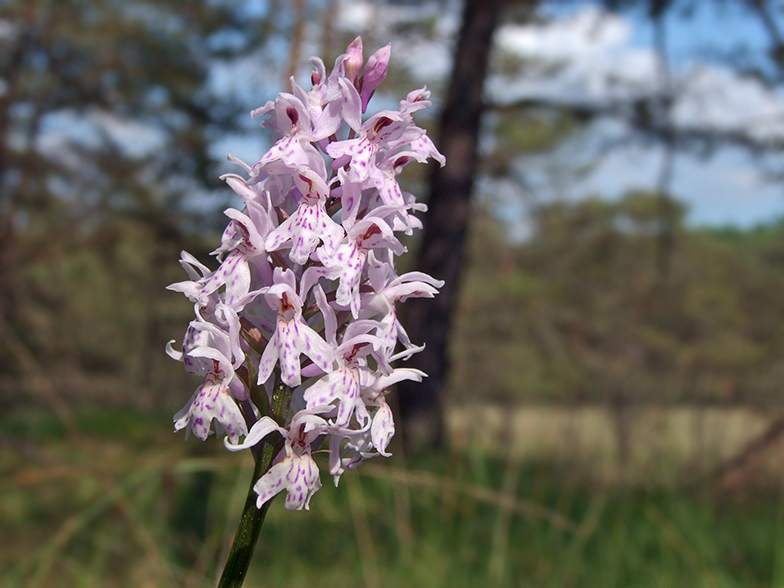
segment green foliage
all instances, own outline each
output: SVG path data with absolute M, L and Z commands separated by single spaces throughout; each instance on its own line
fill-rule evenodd
M 491 130 L 496 141 L 496 153 L 492 154 L 493 159 L 504 153 L 517 157 L 545 152 L 550 150 L 560 145 L 578 129 L 576 121 L 567 114 L 528 109 L 523 112 L 516 113 L 500 111 L 491 119 Z
M 778 292 L 784 284 L 784 259 L 780 254 L 784 239 L 779 225 L 756 229 L 748 233 L 689 229 L 682 224 L 685 208 L 670 199 L 666 223 L 662 214 L 662 197 L 653 194 L 633 193 L 616 202 L 591 199 L 575 203 L 560 202 L 542 206 L 533 213 L 531 238 L 517 246 L 504 243 L 501 227 L 488 216 L 478 222 L 472 237 L 469 267 L 458 313 L 458 327 L 453 342 L 454 371 L 451 387 L 460 400 L 605 400 L 632 399 L 636 402 L 687 401 L 775 403 L 779 387 L 771 385 L 781 372 L 784 331 L 774 318 L 784 311 Z
M 24 336 L 7 340 L 0 350 L 6 380 L 4 384 L 15 388 L 16 394 L 7 396 L 8 406 L 23 406 L 36 401 L 35 378 L 43 376 L 58 396 L 74 406 L 96 403 L 100 405 L 146 406 L 162 402 L 168 406 L 180 402 L 192 384 L 180 367 L 163 353 L 166 340 L 179 337 L 192 314 L 192 306 L 186 299 L 165 290 L 165 285 L 185 278 L 178 262 L 179 244 L 155 242 L 149 227 L 129 220 L 115 219 L 113 223 L 64 247 L 46 250 L 44 255 L 37 255 L 35 241 L 27 243 L 22 255 L 29 261 L 20 272 L 17 287 L 23 298 L 14 322 L 17 328 L 25 326 Z M 179 246 L 202 252 L 208 246 L 195 239 L 184 239 Z
M 147 405 L 191 387 L 184 377 L 166 369 L 161 352 L 167 339 L 180 337 L 189 317 L 188 302 L 164 291 L 166 285 L 185 277 L 176 261 L 182 248 L 201 254 L 214 248 L 217 239 L 213 234 L 208 242 L 190 236 L 196 227 L 204 231 L 227 197 L 198 213 L 193 209 L 196 195 L 205 195 L 219 183 L 210 145 L 218 128 L 225 134 L 237 131 L 238 113 L 248 112 L 236 95 L 210 85 L 213 69 L 261 48 L 259 15 L 249 15 L 244 2 L 125 2 L 14 0 L 0 3 L 5 30 L 0 39 L 0 186 L 0 387 L 10 407 L 53 392 L 65 400 Z
M 779 494 L 756 494 L 749 500 L 716 495 L 702 489 L 689 492 L 655 484 L 608 487 L 596 482 L 591 462 L 568 463 L 500 459 L 469 444 L 444 456 L 428 454 L 407 465 L 372 462 L 345 475 L 337 489 L 326 479 L 309 512 L 285 512 L 279 500 L 271 506 L 246 585 L 283 586 L 475 587 L 495 586 L 643 588 L 758 587 L 778 586 L 784 580 L 780 530 L 783 511 Z M 161 429 L 161 420 L 126 413 L 94 412 L 77 418 L 84 435 L 76 442 L 67 442 L 38 416 L 25 418 L 27 425 L 38 419 L 38 428 L 26 428 L 22 440 L 15 436 L 16 426 L 0 425 L 0 439 L 19 444 L 0 458 L 0 529 L 6 543 L 0 558 L 0 582 L 4 586 L 178 586 L 192 588 L 212 586 L 243 503 L 251 465 L 247 455 L 227 454 L 218 443 L 186 443 Z M 118 423 L 123 432 L 95 429 L 96 423 Z

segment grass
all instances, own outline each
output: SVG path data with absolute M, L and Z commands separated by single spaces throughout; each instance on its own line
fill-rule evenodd
M 336 489 L 326 475 L 309 512 L 285 512 L 280 499 L 268 514 L 246 587 L 447 587 L 618 588 L 781 587 L 784 583 L 784 502 L 776 490 L 725 497 L 703 487 L 687 490 L 654 478 L 619 484 L 592 472 L 593 463 L 546 452 L 523 451 L 507 438 L 507 451 L 492 452 L 488 445 L 465 435 L 445 454 L 431 454 L 405 464 L 398 458 L 372 461 L 344 477 Z M 237 521 L 249 480 L 250 456 L 226 453 L 214 440 L 205 444 L 171 434 L 168 419 L 128 413 L 78 414 L 79 436 L 71 439 L 51 417 L 33 413 L 0 421 L 0 538 L 0 587 L 213 587 Z

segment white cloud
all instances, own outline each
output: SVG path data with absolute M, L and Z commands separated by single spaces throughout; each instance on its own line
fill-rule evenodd
M 83 115 L 72 110 L 64 110 L 48 114 L 44 119 L 41 132 L 36 139 L 36 150 L 43 155 L 59 158 L 63 163 L 76 156 L 68 154 L 68 145 L 77 145 L 90 149 L 99 148 L 105 139 L 109 140 L 125 154 L 133 159 L 145 157 L 164 147 L 165 139 L 161 130 L 151 125 L 130 119 L 121 118 L 110 112 L 97 109 L 91 109 Z
M 767 140 L 784 137 L 784 100 L 780 94 L 765 87 L 758 80 L 739 76 L 734 72 L 713 66 L 699 65 L 692 68 L 684 77 L 683 97 L 675 103 L 672 115 L 675 121 L 684 126 L 699 127 L 729 131 L 747 131 L 754 139 Z
M 632 46 L 632 25 L 621 17 L 590 8 L 546 24 L 506 25 L 500 28 L 496 37 L 496 47 L 500 53 L 528 60 L 530 64 L 523 75 L 499 77 L 489 81 L 489 91 L 495 100 L 503 102 L 532 96 L 565 102 L 586 101 L 597 102 L 629 97 L 655 89 L 658 60 L 653 52 Z
M 403 47 L 398 51 L 400 59 L 418 82 L 426 83 L 445 78 L 452 66 L 452 57 L 451 48 L 444 43 L 437 40 L 419 42 L 414 45 Z M 423 59 L 424 54 L 427 58 Z
M 630 20 L 589 8 L 543 25 L 504 25 L 496 38 L 498 51 L 523 59 L 529 64 L 524 75 L 499 77 L 488 81 L 488 92 L 492 100 L 503 102 L 533 97 L 566 103 L 584 103 L 600 105 L 661 91 L 661 64 L 655 51 L 638 43 Z M 681 128 L 747 133 L 758 141 L 784 140 L 784 95 L 755 79 L 743 76 L 729 66 L 693 61 L 687 66 L 682 62 L 670 63 L 669 82 L 675 91 L 675 100 L 670 115 L 674 123 Z M 752 163 L 737 151 L 724 149 L 708 160 L 680 154 L 676 159 L 675 174 L 668 189 L 676 196 L 686 201 L 690 208 L 689 221 L 695 224 L 732 224 L 747 226 L 782 216 L 784 205 L 781 187 L 762 182 Z M 632 188 L 655 189 L 662 159 L 661 148 L 639 146 L 595 155 L 598 165 L 594 173 L 578 184 L 569 187 L 567 197 L 578 197 L 592 192 L 616 198 Z M 609 129 L 606 122 L 595 126 L 593 133 L 599 137 Z M 630 133 L 630 129 L 614 124 L 611 134 Z
M 590 61 L 598 56 L 603 56 L 620 46 L 627 45 L 631 37 L 631 27 L 625 19 L 590 8 L 577 12 L 569 17 L 553 21 L 549 24 L 503 25 L 496 34 L 496 43 L 500 49 L 523 56 L 535 56 L 551 59 L 561 59 Z
M 88 116 L 92 123 L 114 143 L 129 156 L 133 158 L 141 158 L 147 156 L 163 147 L 164 139 L 162 131 L 154 126 L 130 119 L 122 118 L 110 112 L 98 110 L 94 110 Z
M 360 31 L 367 30 L 373 21 L 375 9 L 369 2 L 340 2 L 337 22 L 338 22 L 341 29 L 351 31 Z
M 489 81 L 489 91 L 494 100 L 501 102 L 533 97 L 557 101 L 601 104 L 660 92 L 663 87 L 660 58 L 652 48 L 640 47 L 634 43 L 632 25 L 627 19 L 592 8 L 588 8 L 544 25 L 505 25 L 499 30 L 496 41 L 500 52 L 531 60 L 535 63 L 522 75 L 501 77 Z M 784 137 L 784 97 L 755 79 L 743 76 L 728 67 L 696 62 L 686 69 L 677 64 L 670 64 L 669 83 L 674 90 L 674 104 L 671 112 L 672 120 L 681 127 L 735 132 L 746 131 L 755 139 L 766 140 Z

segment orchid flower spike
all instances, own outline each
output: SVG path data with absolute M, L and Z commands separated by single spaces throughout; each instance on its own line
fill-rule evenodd
M 394 260 L 407 252 L 398 234 L 410 234 L 423 225 L 416 214 L 426 207 L 400 188 L 397 178 L 406 164 L 434 159 L 443 166 L 446 161 L 413 116 L 430 104 L 426 87 L 409 93 L 396 110 L 384 110 L 364 117 L 370 101 L 389 72 L 391 45 L 376 50 L 365 62 L 361 37 L 356 37 L 329 73 L 321 59 L 313 58 L 312 88 L 305 90 L 292 80 L 292 93 L 282 93 L 250 114 L 273 133 L 273 144 L 254 164 L 229 157 L 239 170 L 222 177 L 244 203 L 242 209 L 227 209 L 229 222 L 215 254 L 217 269 L 213 270 L 184 251 L 180 260 L 189 278 L 168 287 L 193 301 L 196 317 L 186 331 L 180 352 L 171 341 L 166 352 L 203 380 L 174 420 L 174 427 L 204 440 L 211 434 L 224 435 L 224 443 L 231 452 L 267 446 L 271 460 L 253 484 L 259 508 L 285 490 L 285 509 L 307 509 L 320 486 L 319 451 L 336 483 L 344 472 L 377 455 L 388 456 L 395 425 L 386 397 L 390 387 L 402 380 L 422 380 L 424 372 L 391 365 L 421 350 L 398 322 L 396 306 L 410 297 L 433 297 L 444 283 L 418 271 L 398 275 Z

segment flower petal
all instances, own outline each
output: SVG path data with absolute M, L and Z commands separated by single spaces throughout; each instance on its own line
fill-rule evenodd
M 186 406 L 175 415 L 175 432 L 187 427 L 201 440 L 205 440 L 209 434 L 212 421 L 216 419 L 231 441 L 237 441 L 241 435 L 247 434 L 247 426 L 239 408 L 229 393 L 223 381 L 211 375 L 202 383 L 193 395 Z

